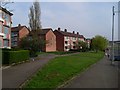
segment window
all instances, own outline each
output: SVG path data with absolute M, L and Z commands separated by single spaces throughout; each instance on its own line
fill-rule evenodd
M 17 42 L 12 42 L 12 46 L 17 46 Z
M 9 28 L 4 26 L 4 34 L 5 34 L 3 38 L 6 39 L 10 39 Z
M 67 40 L 66 42 L 65 40 L 65 44 L 68 44 Z
M 14 34 L 15 33 L 11 32 L 11 36 L 14 36 Z
M 2 11 L 0 11 L 0 17 L 2 20 Z
M 14 46 L 14 42 L 11 42 L 11 45 Z
M 13 37 L 17 36 L 18 33 L 16 32 L 11 32 L 11 36 Z
M 0 47 L 2 47 L 2 41 L 0 39 Z
M 9 21 L 9 15 L 7 13 L 5 18 L 8 23 Z
M 4 47 L 8 47 L 9 45 L 9 41 L 8 40 L 4 40 Z
M 9 28 L 8 27 L 4 27 L 4 32 L 5 34 L 9 34 Z
M 2 25 L 0 23 L 0 33 L 2 33 Z
M 2 12 L 3 19 L 5 19 L 5 15 L 6 16 L 4 12 Z
M 74 41 L 73 44 L 76 44 Z
M 10 18 L 9 14 L 3 13 L 3 19 L 6 21 L 6 25 L 10 26 L 10 20 L 9 16 Z
M 19 39 L 16 37 L 15 36 L 13 40 L 16 41 Z
M 3 19 L 6 19 L 4 20 L 9 21 L 9 15 L 5 13 L 3 13 Z
M 74 38 L 73 36 L 73 40 L 76 40 L 75 36 Z
M 68 49 L 66 45 L 65 48 L 66 49 Z
M 65 39 L 69 39 L 70 38 L 66 36 Z
M 73 46 L 73 49 L 75 49 L 75 46 Z
M 6 25 L 10 26 L 10 21 L 9 16 L 10 15 L 6 14 Z
M 32 40 L 32 36 L 29 36 L 28 39 L 31 40 Z

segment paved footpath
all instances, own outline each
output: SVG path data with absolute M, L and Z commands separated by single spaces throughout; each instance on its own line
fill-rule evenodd
M 2 70 L 2 88 L 18 88 L 23 82 L 24 84 L 24 80 L 25 82 L 31 75 L 32 77 L 32 73 L 33 74 L 44 65 L 51 59 L 55 57 L 57 55 L 48 54 L 47 55 L 43 55 L 41 58 L 41 60 L 37 60 L 28 62 L 23 64 L 18 64 L 20 65 L 13 66 L 9 68 L 5 69 Z
M 13 66 L 9 68 L 3 69 L 2 72 L 2 88 L 20 88 L 18 87 L 22 84 L 35 73 L 42 67 L 47 63 L 48 63 L 48 61 L 58 56 L 67 56 L 75 54 L 79 54 L 77 53 L 72 53 L 74 54 L 60 55 L 48 54 L 44 54 L 40 55 L 40 60 L 37 60 L 28 62 L 14 66 Z
M 111 65 L 111 63 L 107 58 L 106 56 L 105 58 L 100 61 L 96 64 L 95 64 L 88 69 L 80 75 L 79 75 L 68 83 L 68 84 L 63 87 L 65 88 L 118 88 L 118 69 L 119 71 L 118 66 L 118 62 L 115 62 L 114 66 Z

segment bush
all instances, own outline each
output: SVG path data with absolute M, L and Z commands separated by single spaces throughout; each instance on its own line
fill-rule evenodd
M 5 48 L 1 48 L 0 50 L 5 51 L 11 51 L 11 49 Z
M 19 47 L 15 47 L 11 48 L 12 51 L 16 51 L 21 50 Z
M 30 52 L 30 56 L 32 57 L 36 57 L 37 56 L 37 52 L 40 51 L 44 51 L 41 49 L 43 49 L 46 43 L 45 40 L 41 39 L 43 38 L 34 37 L 36 36 L 33 36 L 29 37 L 25 37 L 20 40 L 20 48 L 25 50 L 29 50 Z
M 29 58 L 29 51 L 27 50 L 11 51 L 10 49 L 10 51 L 4 50 L 2 52 L 2 64 L 9 64 L 16 63 L 28 60 Z
M 72 49 L 68 50 L 71 52 L 72 51 L 77 52 L 81 51 L 78 49 Z

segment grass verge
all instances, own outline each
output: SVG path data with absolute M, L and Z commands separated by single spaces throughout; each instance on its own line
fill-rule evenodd
M 59 55 L 69 54 L 76 53 L 75 51 L 70 51 L 64 52 L 60 51 L 62 52 L 47 52 L 47 53 Z
M 105 55 L 101 52 L 97 53 L 83 52 L 82 53 L 69 56 L 57 57 L 52 60 L 42 68 L 43 69 L 39 71 L 32 77 L 33 78 L 22 87 L 25 88 L 49 88 L 53 89 L 51 88 L 56 88 L 60 85 L 64 83 L 66 81 L 70 79 L 74 76 L 80 73 L 90 66 L 91 65 L 95 63 L 100 60 L 100 59 L 104 57 L 102 56 Z
M 69 54 L 76 53 L 76 51 L 70 51 L 64 52 L 60 51 L 57 51 L 53 52 L 37 52 L 37 55 L 47 54 L 51 54 L 60 55 Z

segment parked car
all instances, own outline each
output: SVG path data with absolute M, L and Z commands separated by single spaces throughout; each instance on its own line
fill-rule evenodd
M 120 61 L 120 56 L 114 56 L 114 61 Z

